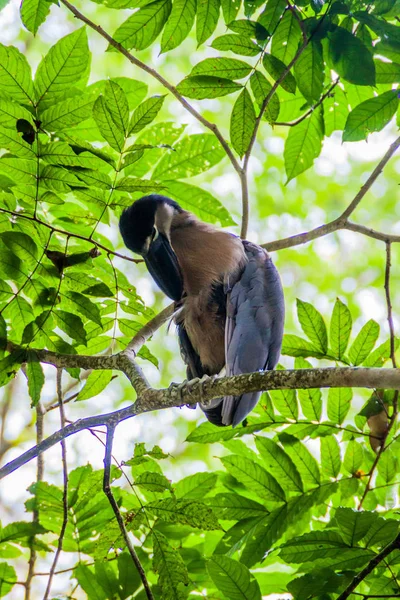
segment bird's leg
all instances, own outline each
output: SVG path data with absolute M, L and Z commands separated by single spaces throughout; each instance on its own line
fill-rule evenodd
M 177 394 L 181 402 L 183 398 L 182 399 L 184 389 L 187 389 L 189 395 L 192 395 L 192 387 L 199 385 L 200 402 L 203 403 L 203 384 L 210 379 L 214 379 L 215 375 L 211 377 L 205 374 L 200 378 L 197 377 L 190 380 L 185 380 L 179 384 L 175 383 L 171 383 L 168 389 L 170 393 L 174 395 Z M 194 408 L 194 406 L 191 402 L 190 404 L 185 405 L 191 408 Z

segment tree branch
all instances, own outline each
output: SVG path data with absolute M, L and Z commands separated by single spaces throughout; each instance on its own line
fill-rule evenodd
M 119 526 L 122 537 L 123 537 L 134 564 L 141 578 L 148 600 L 154 600 L 145 572 L 137 555 L 133 545 L 130 539 L 123 519 L 117 503 L 112 493 L 110 481 L 110 476 L 112 456 L 112 448 L 115 429 L 119 421 L 115 421 L 107 426 L 107 435 L 104 462 L 103 490 L 112 508 Z
M 392 542 L 370 561 L 366 567 L 356 575 L 345 591 L 340 594 L 337 600 L 346 600 L 364 579 L 389 555 L 392 551 L 400 548 L 400 535 L 398 535 Z
M 208 401 L 228 394 L 239 395 L 245 392 L 280 389 L 303 389 L 337 387 L 400 389 L 400 370 L 394 369 L 344 367 L 346 368 L 331 368 L 265 371 L 220 378 L 215 376 L 203 381 L 194 380 L 182 386 L 173 385 L 166 389 L 153 389 L 140 383 L 140 392 L 137 388 L 138 397 L 135 403 L 125 408 L 109 413 L 80 419 L 55 433 L 0 469 L 0 479 L 14 471 L 65 438 L 87 428 L 118 423 L 142 413 L 174 407 L 181 407 L 189 404 L 193 405 L 200 401 L 204 404 Z M 96 368 L 112 368 L 125 372 L 126 362 L 118 363 L 117 357 L 124 354 L 120 354 L 113 357 L 81 357 L 74 355 L 66 355 L 56 358 L 66 366 L 65 359 L 69 358 L 72 362 L 70 366 L 82 366 L 80 359 L 115 359 L 114 366 L 101 367 L 98 361 Z M 129 360 L 125 356 L 124 361 Z

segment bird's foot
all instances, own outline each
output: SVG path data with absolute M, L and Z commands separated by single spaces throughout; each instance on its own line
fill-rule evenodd
M 205 382 L 216 377 L 214 376 L 203 375 L 202 379 L 197 377 L 190 380 L 185 380 L 181 383 L 171 383 L 168 389 L 171 395 L 177 395 L 182 402 L 183 398 L 183 392 L 186 388 L 189 395 L 191 395 L 194 387 L 199 385 L 200 401 L 202 404 L 203 400 L 203 386 Z M 194 409 L 196 403 L 189 403 L 185 405 Z

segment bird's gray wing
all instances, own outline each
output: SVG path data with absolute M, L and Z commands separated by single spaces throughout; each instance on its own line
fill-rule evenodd
M 248 261 L 240 277 L 234 285 L 227 297 L 227 317 L 225 333 L 226 375 L 235 375 L 274 368 L 279 360 L 283 334 L 284 318 L 284 298 L 279 275 L 268 254 L 260 246 L 244 241 L 243 243 Z M 221 412 L 222 424 L 236 426 L 250 413 L 259 400 L 260 392 L 250 392 L 237 397 L 229 396 L 224 398 Z

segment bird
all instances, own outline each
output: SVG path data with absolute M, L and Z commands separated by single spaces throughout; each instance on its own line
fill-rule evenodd
M 182 358 L 187 365 L 187 380 L 222 374 L 224 369 L 226 376 L 274 369 L 279 360 L 284 326 L 284 298 L 280 277 L 267 251 L 258 245 L 202 221 L 168 197 L 151 193 L 137 200 L 122 212 L 119 222 L 120 233 L 127 248 L 134 253 L 142 256 L 149 272 L 160 289 L 176 303 L 177 310 L 175 318 Z M 251 392 L 236 396 L 228 395 L 200 405 L 208 420 L 216 426 L 238 426 L 256 406 L 262 392 Z

